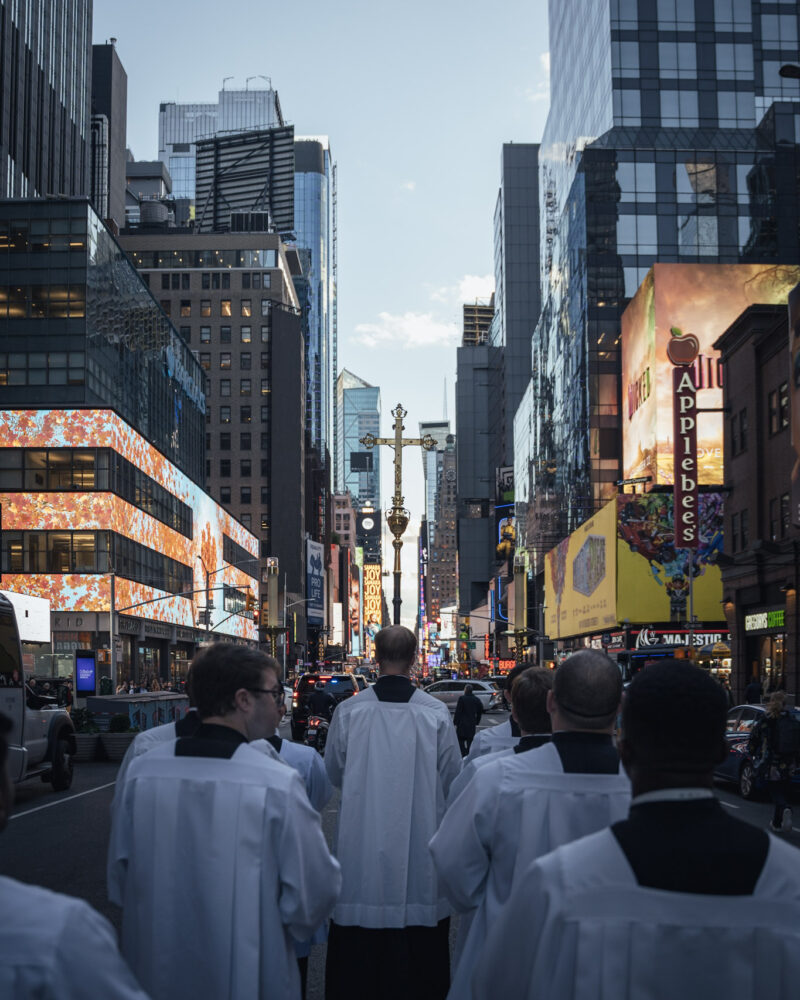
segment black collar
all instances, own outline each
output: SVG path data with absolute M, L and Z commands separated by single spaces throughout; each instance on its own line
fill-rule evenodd
M 177 740 L 175 750 L 175 756 L 186 756 L 209 757 L 228 759 L 232 757 L 240 745 L 249 742 L 241 733 L 231 727 L 217 724 L 201 723 L 192 735 Z
M 377 681 L 373 689 L 379 701 L 385 702 L 404 703 L 410 701 L 415 689 L 410 679 L 403 675 L 382 675 Z
M 283 740 L 276 733 L 272 736 L 267 738 L 267 742 L 270 743 L 277 753 L 280 753 L 281 748 Z
M 517 745 L 513 748 L 515 753 L 523 753 L 539 747 L 543 745 L 551 740 L 551 734 L 531 734 L 522 737 Z

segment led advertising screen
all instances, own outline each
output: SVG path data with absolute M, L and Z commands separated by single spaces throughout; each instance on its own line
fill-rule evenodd
M 381 565 L 374 563 L 365 563 L 363 567 L 364 590 L 363 594 L 364 616 L 364 622 L 365 630 L 373 639 L 381 627 L 382 615 Z
M 192 568 L 192 596 L 169 596 L 165 591 L 116 575 L 116 609 L 127 614 L 189 627 L 197 622 L 199 608 L 205 606 L 206 570 L 211 588 L 221 588 L 223 584 L 256 594 L 257 581 L 237 565 L 228 565 L 223 557 L 224 535 L 246 552 L 247 561 L 258 558 L 258 540 L 205 492 L 113 412 L 104 410 L 3 411 L 0 415 L 0 448 L 111 448 L 192 509 L 192 539 L 111 492 L 68 492 L 0 493 L 4 529 L 11 531 L 65 530 L 112 531 Z M 2 574 L 5 587 L 50 600 L 52 611 L 108 611 L 110 607 L 110 575 L 98 573 Z M 214 590 L 211 628 L 218 632 L 256 640 L 258 631 L 249 618 L 226 611 L 220 590 Z M 138 607 L 130 607 L 163 595 L 164 599 Z
M 77 650 L 75 658 L 75 673 L 76 677 L 75 684 L 76 694 L 83 697 L 96 694 L 96 656 L 95 651 Z
M 599 631 L 616 625 L 616 501 L 611 501 L 592 518 L 547 554 L 545 562 L 545 581 L 546 601 L 545 618 L 547 634 L 553 639 L 595 631 Z
M 672 363 L 667 356 L 667 347 L 676 329 L 684 338 L 693 335 L 699 343 L 699 356 L 694 364 L 698 409 L 718 411 L 699 414 L 697 433 L 699 481 L 703 486 L 723 483 L 723 425 L 720 357 L 712 345 L 749 305 L 785 303 L 790 289 L 800 281 L 800 267 L 760 265 L 655 264 L 624 312 L 622 324 L 623 478 L 632 479 L 650 475 L 653 484 L 673 485 L 673 410 Z
M 306 580 L 307 602 L 307 620 L 310 625 L 324 625 L 325 596 L 324 577 L 324 549 L 322 544 L 309 539 L 306 543 Z

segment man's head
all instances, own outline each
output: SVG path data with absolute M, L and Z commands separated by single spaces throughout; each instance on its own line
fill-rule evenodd
M 315 684 L 315 690 L 320 691 L 324 691 L 324 683 L 321 681 L 316 681 Z
M 728 753 L 725 738 L 727 700 L 724 691 L 706 672 L 684 660 L 666 659 L 650 665 L 637 674 L 627 690 L 623 705 L 620 756 L 634 786 L 634 794 L 660 788 L 690 786 L 711 786 L 714 766 Z
M 621 674 L 615 663 L 603 653 L 592 650 L 583 650 L 569 657 L 555 672 L 552 691 L 548 693 L 547 707 L 552 719 L 553 731 L 588 731 L 611 732 L 618 711 L 622 690 Z
M 381 629 L 377 634 L 375 640 L 375 653 L 380 675 L 395 674 L 408 674 L 414 662 L 417 645 L 415 636 L 408 628 L 398 625 L 392 625 Z
M 7 735 L 12 727 L 11 719 L 0 713 L 0 833 L 4 830 L 10 816 L 14 799 L 14 787 L 9 776 L 7 766 L 8 748 Z
M 511 691 L 512 715 L 524 735 L 551 732 L 551 721 L 547 709 L 547 696 L 553 685 L 553 671 L 540 668 L 526 668 L 515 678 Z
M 474 690 L 472 685 L 471 684 L 467 684 L 464 689 L 464 694 L 467 695 L 472 695 Z
M 514 682 L 525 670 L 530 668 L 524 664 L 516 664 L 509 672 L 506 676 L 503 688 L 503 700 L 510 709 L 511 696 L 511 692 Z
M 223 642 L 216 642 L 202 648 L 193 659 L 188 682 L 190 700 L 203 720 L 231 726 L 251 740 L 272 736 L 279 722 L 278 704 L 283 700 L 284 693 L 280 680 L 279 667 L 275 659 L 257 650 Z

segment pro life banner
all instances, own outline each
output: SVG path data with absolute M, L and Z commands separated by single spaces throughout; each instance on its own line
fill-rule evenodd
M 675 548 L 694 549 L 698 547 L 698 474 L 696 386 L 694 367 L 681 365 L 673 368 L 674 472 L 674 498 Z

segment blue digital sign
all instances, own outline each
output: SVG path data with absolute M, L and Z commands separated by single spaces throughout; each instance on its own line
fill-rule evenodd
M 76 651 L 76 694 L 80 696 L 96 695 L 96 657 L 94 651 L 83 651 Z

